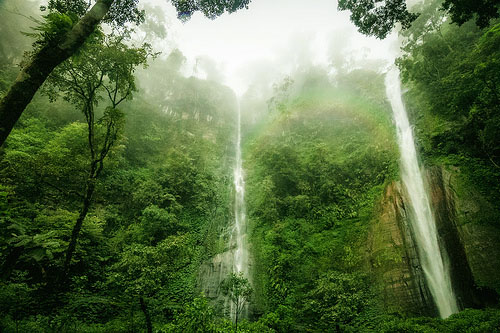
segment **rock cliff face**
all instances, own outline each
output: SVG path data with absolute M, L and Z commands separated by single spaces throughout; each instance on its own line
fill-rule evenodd
M 233 272 L 233 264 L 235 247 L 231 247 L 224 252 L 216 255 L 203 263 L 200 268 L 198 276 L 198 285 L 200 290 L 208 300 L 218 315 L 223 315 L 227 317 L 231 317 L 231 301 L 222 292 L 220 286 L 222 281 L 227 278 L 229 274 Z M 240 314 L 240 318 L 251 319 L 255 314 L 255 308 L 253 303 L 246 305 Z
M 198 285 L 205 296 L 211 303 L 211 304 L 219 314 L 225 314 L 229 307 L 228 301 L 225 296 L 221 293 L 220 286 L 221 282 L 232 272 L 232 254 L 229 250 L 219 254 L 202 264 L 200 268 Z
M 460 308 L 472 307 L 476 308 L 495 303 L 497 298 L 496 291 L 500 291 L 500 229 L 488 221 L 484 221 L 484 216 L 494 216 L 483 212 L 495 210 L 481 195 L 468 186 L 462 184 L 458 170 L 447 171 L 440 167 L 434 167 L 425 172 L 440 239 L 440 244 L 447 254 L 450 265 L 453 286 Z M 387 186 L 382 203 L 373 222 L 368 247 L 371 267 L 380 282 L 383 306 L 390 312 L 402 312 L 419 315 L 436 315 L 437 311 L 425 281 L 410 228 L 407 211 L 407 197 L 400 183 L 394 182 Z
M 430 293 L 426 285 L 425 278 L 418 258 L 417 249 L 412 237 L 407 212 L 406 204 L 400 183 L 394 181 L 386 188 L 383 200 L 373 224 L 368 243 L 371 267 L 378 279 L 382 288 L 381 292 L 383 304 L 389 312 L 401 312 L 419 315 L 433 315 L 437 313 Z
M 453 285 L 462 308 L 470 307 L 479 308 L 496 302 L 497 294 L 500 290 L 500 243 L 500 230 L 498 222 L 485 219 L 485 217 L 494 218 L 496 209 L 479 192 L 475 190 L 473 184 L 464 184 L 458 169 L 452 170 L 446 170 L 441 167 L 433 167 L 427 174 L 427 178 L 430 185 L 430 195 L 435 214 L 438 231 L 449 256 Z

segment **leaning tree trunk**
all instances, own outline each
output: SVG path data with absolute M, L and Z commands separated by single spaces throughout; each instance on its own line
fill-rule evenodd
M 86 217 L 91 204 L 93 195 L 95 188 L 95 180 L 91 176 L 87 182 L 87 190 L 84 199 L 82 209 L 76 222 L 73 228 L 71 237 L 66 253 L 64 265 L 64 270 L 63 274 L 64 278 L 68 277 L 69 269 L 72 257 L 76 248 L 78 237 L 84 221 Z
M 55 67 L 75 53 L 93 31 L 108 12 L 114 0 L 98 0 L 95 4 L 65 36 L 61 42 L 56 45 L 47 45 L 40 49 L 33 57 L 29 64 L 24 67 L 7 93 L 0 102 L 0 147 L 4 143 L 18 119 L 37 91 Z

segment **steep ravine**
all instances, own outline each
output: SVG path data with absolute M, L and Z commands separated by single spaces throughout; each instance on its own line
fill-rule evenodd
M 441 245 L 445 247 L 449 257 L 453 287 L 458 299 L 460 308 L 481 308 L 495 302 L 500 283 L 500 274 L 497 269 L 500 264 L 500 230 L 490 224 L 477 222 L 474 218 L 482 209 L 490 209 L 490 207 L 481 207 L 487 202 L 472 188 L 462 192 L 458 170 L 449 171 L 441 167 L 434 167 L 427 170 L 425 175 L 430 188 L 430 200 L 433 207 Z M 436 308 L 426 285 L 407 217 L 407 199 L 399 182 L 392 182 L 387 186 L 376 217 L 372 224 L 368 247 L 371 267 L 380 282 L 382 303 L 389 312 L 401 312 L 423 315 L 437 315 Z

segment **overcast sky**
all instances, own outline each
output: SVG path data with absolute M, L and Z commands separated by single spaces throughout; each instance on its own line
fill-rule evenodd
M 196 75 L 202 77 L 207 74 L 198 66 L 198 72 L 192 72 L 197 58 L 210 58 L 221 74 L 218 79 L 232 88 L 239 94 L 243 93 L 250 82 L 259 74 L 280 76 L 290 72 L 300 65 L 308 64 L 327 66 L 331 63 L 331 54 L 341 54 L 340 60 L 355 66 L 371 63 L 378 59 L 384 59 L 388 62 L 392 61 L 395 53 L 395 35 L 383 41 L 361 35 L 350 21 L 348 12 L 337 12 L 335 0 L 252 0 L 248 10 L 241 10 L 230 15 L 224 15 L 211 21 L 198 12 L 187 23 L 182 23 L 176 19 L 176 12 L 167 0 L 142 0 L 141 4 L 146 7 L 148 14 L 161 19 L 161 13 L 165 13 L 165 22 L 159 22 L 161 26 L 166 26 L 166 37 L 163 41 L 155 40 L 155 47 L 167 54 L 172 48 L 178 48 L 187 58 L 186 75 Z M 151 5 L 156 7 L 151 11 Z

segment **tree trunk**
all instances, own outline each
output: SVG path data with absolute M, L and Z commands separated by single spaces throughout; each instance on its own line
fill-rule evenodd
M 143 297 L 141 296 L 139 299 L 141 307 L 141 309 L 144 314 L 146 320 L 147 330 L 148 333 L 152 333 L 153 331 L 152 326 L 151 319 L 147 310 L 147 307 Z
M 76 248 L 77 240 L 85 218 L 88 212 L 91 202 L 95 187 L 95 179 L 90 178 L 88 181 L 86 194 L 85 196 L 83 205 L 78 218 L 73 228 L 71 237 L 70 242 L 67 249 L 66 254 L 63 273 L 66 278 L 69 271 L 69 268 L 73 254 Z
M 49 44 L 40 49 L 33 57 L 29 64 L 24 67 L 7 93 L 0 102 L 0 147 L 4 143 L 18 119 L 35 94 L 55 67 L 64 61 L 76 52 L 94 30 L 107 13 L 114 0 L 98 0 L 95 4 L 65 36 L 63 40 L 56 45 Z
M 236 302 L 235 311 L 235 330 L 237 333 L 238 329 L 239 309 L 240 306 L 239 301 L 239 296 Z

